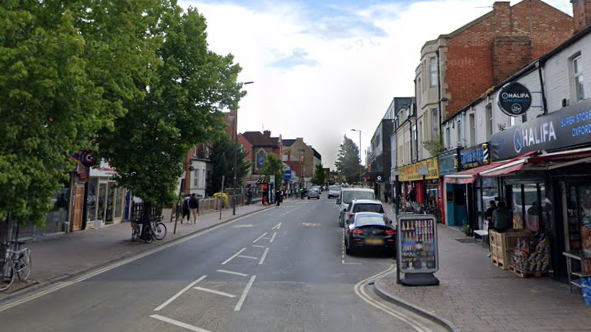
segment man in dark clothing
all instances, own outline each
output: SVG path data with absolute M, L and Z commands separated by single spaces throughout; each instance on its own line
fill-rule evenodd
M 492 226 L 492 219 L 493 211 L 497 209 L 497 206 L 495 201 L 490 201 L 490 207 L 486 210 L 485 215 L 485 219 L 488 221 L 489 227 Z
M 189 206 L 191 213 L 191 221 L 196 224 L 197 220 L 198 212 L 198 200 L 196 197 L 195 193 L 192 193 L 190 198 L 189 201 Z
M 277 208 L 278 207 L 279 207 L 282 200 L 282 191 L 278 189 L 277 191 L 276 189 L 275 199 Z
M 252 203 L 252 199 L 253 195 L 251 188 L 249 186 L 247 193 L 247 205 L 250 205 Z
M 501 201 L 498 205 L 497 209 L 493 211 L 492 215 L 493 225 L 492 229 L 502 232 L 512 228 L 512 212 L 507 209 L 505 202 Z

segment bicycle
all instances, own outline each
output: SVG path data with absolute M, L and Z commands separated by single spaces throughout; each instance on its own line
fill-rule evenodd
M 22 248 L 20 247 L 26 243 L 18 241 L 9 241 L 1 245 L 6 248 L 5 258 L 0 261 L 0 265 L 2 273 L 0 280 L 0 291 L 8 290 L 12 285 L 16 277 L 18 277 L 20 281 L 25 281 L 30 277 L 32 266 L 31 252 L 29 248 Z M 11 245 L 14 245 L 14 249 L 10 249 Z
M 157 217 L 150 217 L 147 223 L 137 220 L 131 223 L 132 229 L 132 242 L 136 240 L 136 239 L 140 239 L 147 243 L 151 243 L 154 239 L 159 241 L 164 239 L 167 233 L 167 229 L 165 225 L 162 221 L 163 217 L 159 216 Z

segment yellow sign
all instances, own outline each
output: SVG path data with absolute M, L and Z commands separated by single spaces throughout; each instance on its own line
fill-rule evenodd
M 424 174 L 426 179 L 439 179 L 439 171 L 438 158 L 434 157 L 414 164 L 404 166 L 397 169 L 400 173 L 399 177 L 399 181 L 415 181 L 422 180 Z

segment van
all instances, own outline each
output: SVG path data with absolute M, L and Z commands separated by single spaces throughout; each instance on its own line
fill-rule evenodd
M 367 188 L 342 188 L 341 191 L 340 196 L 337 198 L 336 203 L 339 207 L 339 213 L 338 224 L 340 227 L 344 227 L 344 222 L 345 214 L 348 208 L 349 204 L 351 204 L 352 200 L 363 199 L 375 200 L 375 194 L 373 189 Z

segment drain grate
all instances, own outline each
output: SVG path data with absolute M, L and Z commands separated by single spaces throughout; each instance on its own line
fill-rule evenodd
M 457 239 L 455 240 L 461 243 L 475 243 L 475 242 L 474 238 L 459 238 L 461 239 Z

